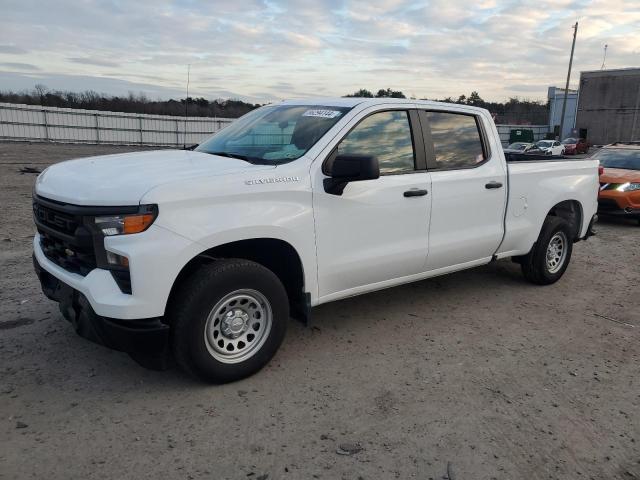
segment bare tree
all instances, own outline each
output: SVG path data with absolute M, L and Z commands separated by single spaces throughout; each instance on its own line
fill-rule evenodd
M 39 99 L 40 101 L 40 105 L 45 105 L 46 96 L 48 92 L 48 88 L 45 85 L 41 84 L 36 84 L 34 88 L 35 95 L 40 98 Z

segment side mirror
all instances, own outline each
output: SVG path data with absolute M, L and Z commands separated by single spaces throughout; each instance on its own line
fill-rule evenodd
M 376 179 L 380 177 L 379 165 L 377 157 L 369 155 L 356 155 L 338 154 L 335 150 L 328 159 L 323 168 L 323 173 L 331 177 L 324 180 L 323 184 L 326 192 L 335 195 L 341 195 L 349 182 Z

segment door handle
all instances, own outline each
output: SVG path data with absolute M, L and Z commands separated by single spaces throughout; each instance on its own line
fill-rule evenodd
M 412 197 L 423 196 L 428 194 L 428 190 L 424 189 L 410 189 L 412 190 L 405 191 L 403 195 L 405 196 L 403 197 Z
M 504 185 L 501 183 L 496 181 L 492 181 L 488 183 L 485 186 L 486 189 L 497 189 L 502 187 Z

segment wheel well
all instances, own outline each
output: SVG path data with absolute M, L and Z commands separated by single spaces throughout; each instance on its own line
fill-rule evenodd
M 240 258 L 253 261 L 272 271 L 281 281 L 286 289 L 290 304 L 292 316 L 301 315 L 306 318 L 307 312 L 307 298 L 304 287 L 304 274 L 301 260 L 296 250 L 288 243 L 282 240 L 269 238 L 257 238 L 233 242 L 214 247 L 201 253 L 188 262 L 179 273 L 172 287 L 168 302 L 168 306 L 179 285 L 194 271 L 202 265 L 209 263 L 221 258 Z
M 546 216 L 554 216 L 562 218 L 568 222 L 573 233 L 573 239 L 578 240 L 579 239 L 582 227 L 582 208 L 580 202 L 573 200 L 568 200 L 556 204 L 549 212 Z

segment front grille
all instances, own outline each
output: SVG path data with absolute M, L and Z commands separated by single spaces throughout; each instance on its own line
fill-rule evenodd
M 48 207 L 37 201 L 34 201 L 33 206 L 34 219 L 36 220 L 36 223 L 62 234 L 70 236 L 74 236 L 76 230 L 83 220 L 80 217 L 69 214 L 59 210 Z
M 34 198 L 33 208 L 34 218 L 40 237 L 40 245 L 45 256 L 55 264 L 68 271 L 85 276 L 92 270 L 96 268 L 96 257 L 91 232 L 85 227 L 83 217 L 72 212 L 70 208 L 63 204 L 44 199 Z
M 85 276 L 96 267 L 95 255 L 92 246 L 88 249 L 79 248 L 62 239 L 43 231 L 39 230 L 40 236 L 40 243 L 42 250 L 46 257 L 57 265 L 68 271 Z
M 600 182 L 601 191 L 602 189 L 603 191 L 610 190 L 614 190 L 616 189 L 621 185 L 623 184 L 619 183 L 610 183 Z

